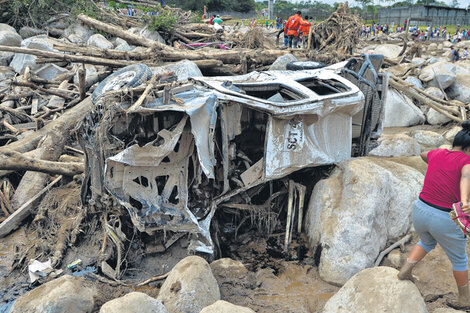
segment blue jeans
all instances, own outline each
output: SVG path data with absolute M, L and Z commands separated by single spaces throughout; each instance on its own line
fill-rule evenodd
M 413 225 L 420 238 L 419 244 L 426 252 L 430 252 L 439 243 L 447 255 L 452 264 L 453 271 L 464 271 L 468 269 L 468 258 L 466 252 L 466 245 L 467 239 L 460 228 L 449 218 L 449 213 L 439 210 L 428 205 L 418 199 L 414 203 L 412 213 Z

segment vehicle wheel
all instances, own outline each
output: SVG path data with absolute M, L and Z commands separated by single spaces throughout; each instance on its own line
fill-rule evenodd
M 138 86 L 147 81 L 151 79 L 152 73 L 150 69 L 147 65 L 143 64 L 133 64 L 120 69 L 114 73 L 110 75 L 101 82 L 94 91 L 92 95 L 92 100 L 94 104 L 102 94 L 108 91 L 113 90 L 118 90 L 125 87 L 129 87 L 129 88 Z
M 322 68 L 326 66 L 325 64 L 321 62 L 311 61 L 295 61 L 287 64 L 286 67 L 287 70 L 297 71 L 298 70 L 306 70 L 317 69 Z

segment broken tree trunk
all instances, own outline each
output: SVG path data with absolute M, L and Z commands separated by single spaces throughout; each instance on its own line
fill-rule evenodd
M 83 162 L 79 163 L 75 162 L 57 162 L 49 161 L 27 157 L 20 153 L 12 151 L 3 152 L 0 156 L 0 170 L 6 170 L 33 171 L 45 173 L 53 175 L 59 174 L 65 176 L 73 176 L 84 172 L 84 166 Z
M 17 188 L 12 200 L 12 206 L 16 209 L 23 205 L 43 188 L 47 183 L 49 179 L 49 174 L 31 171 L 27 171 L 23 176 Z M 39 159 L 53 161 L 57 160 L 62 153 L 66 141 L 70 132 L 63 132 L 61 129 L 57 128 L 52 130 L 48 133 L 40 146 L 36 157 Z
M 79 14 L 77 18 L 82 22 L 87 25 L 115 36 L 123 39 L 130 44 L 148 47 L 154 49 L 156 48 L 164 50 L 170 48 L 166 45 L 144 37 L 139 35 L 134 34 L 123 29 L 97 20 L 87 16 L 83 14 Z

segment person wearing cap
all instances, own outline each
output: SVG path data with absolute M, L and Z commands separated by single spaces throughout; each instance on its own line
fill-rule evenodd
M 223 21 L 218 14 L 214 20 L 213 18 L 213 23 L 215 24 L 219 24 L 219 26 L 222 21 L 223 23 Z
M 303 25 L 304 26 L 311 26 L 311 23 L 307 21 L 303 21 L 301 15 L 301 11 L 297 11 L 296 14 L 290 17 L 289 18 L 285 26 L 284 32 L 287 34 L 289 41 L 288 46 L 289 44 L 289 48 L 293 48 L 291 47 L 297 48 L 297 47 L 299 36 L 300 27 Z

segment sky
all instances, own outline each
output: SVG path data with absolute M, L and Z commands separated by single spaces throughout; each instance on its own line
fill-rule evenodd
M 470 0 L 459 0 L 459 7 L 463 8 L 467 8 L 470 4 Z M 332 4 L 336 2 L 344 2 L 341 0 L 318 0 L 318 1 L 327 3 Z M 388 2 L 385 1 L 375 0 L 373 1 L 377 4 L 382 4 L 384 5 L 388 3 Z M 441 0 L 450 5 L 452 2 L 452 0 Z M 349 4 L 354 5 L 355 1 L 353 0 L 348 0 Z M 298 2 L 301 0 L 289 0 L 287 1 L 294 2 Z M 262 0 L 256 0 L 259 1 L 264 1 Z

